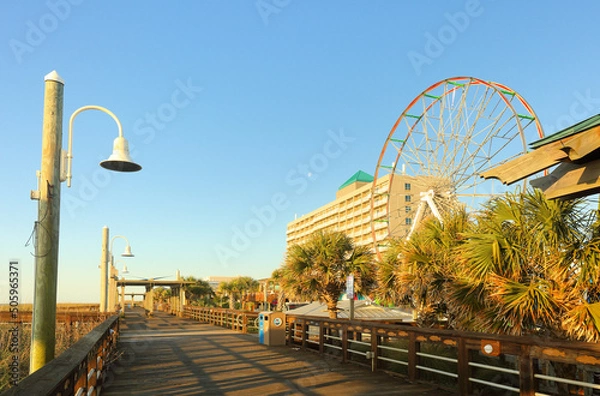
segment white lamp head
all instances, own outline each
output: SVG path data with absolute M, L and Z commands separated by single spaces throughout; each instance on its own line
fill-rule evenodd
M 131 251 L 131 249 L 130 245 L 128 245 L 125 247 L 125 251 L 120 255 L 123 257 L 134 257 L 134 255 Z
M 113 148 L 113 152 L 107 160 L 100 162 L 100 166 L 106 169 L 115 171 L 126 172 L 133 172 L 141 170 L 141 166 L 133 161 L 130 156 L 128 143 L 126 139 L 120 136 L 114 140 Z
M 127 264 L 124 264 L 123 269 L 121 272 L 124 274 L 125 274 L 129 273 L 128 269 L 126 265 Z

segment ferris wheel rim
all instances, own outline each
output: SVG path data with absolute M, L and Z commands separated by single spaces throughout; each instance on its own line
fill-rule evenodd
M 514 121 L 518 130 L 514 136 L 520 136 L 524 154 L 527 150 L 527 144 L 524 129 L 534 123 L 539 138 L 543 138 L 543 130 L 538 118 L 533 109 L 525 99 L 514 90 L 503 84 L 484 80 L 474 77 L 459 76 L 441 80 L 429 86 L 413 99 L 402 112 L 393 125 L 386 139 L 378 159 L 374 174 L 371 190 L 371 203 L 370 207 L 372 237 L 376 253 L 380 259 L 378 240 L 376 235 L 374 209 L 377 194 L 378 180 L 389 175 L 388 191 L 391 191 L 393 180 L 396 173 L 396 168 L 407 144 L 410 140 L 414 130 L 424 117 L 434 106 L 438 105 L 443 113 L 442 98 L 461 90 L 468 84 L 467 90 L 472 86 L 484 87 L 484 94 L 491 90 L 491 95 L 488 103 L 494 98 L 500 99 L 506 107 L 501 112 L 501 116 L 508 108 L 509 117 L 505 124 L 509 121 Z M 443 94 L 423 107 L 420 114 L 411 115 L 409 111 L 419 104 L 427 95 L 442 86 L 444 86 Z M 407 116 L 416 119 L 411 125 L 407 122 L 408 129 L 406 133 L 406 137 L 397 148 L 393 142 L 393 138 L 403 120 L 406 120 Z M 382 163 L 390 144 L 396 149 L 396 156 L 391 166 L 386 166 L 388 173 L 381 177 Z M 528 114 L 524 115 L 518 113 L 512 103 L 516 99 L 515 105 L 520 104 Z M 390 200 L 388 196 L 385 209 L 388 217 L 390 212 Z M 523 128 L 521 117 L 530 120 Z M 469 176 L 467 171 L 464 180 L 469 180 L 473 175 Z M 448 84 L 455 86 L 449 90 L 445 90 Z M 434 135 L 446 130 L 434 130 Z M 488 138 L 493 139 L 496 135 L 489 133 Z M 388 221 L 388 236 L 391 234 Z M 497 152 L 488 159 L 493 159 Z M 430 95 L 429 98 L 435 98 L 435 95 Z M 477 187 L 477 181 L 472 185 Z M 418 155 L 414 157 L 421 159 Z M 481 145 L 477 151 L 481 150 Z

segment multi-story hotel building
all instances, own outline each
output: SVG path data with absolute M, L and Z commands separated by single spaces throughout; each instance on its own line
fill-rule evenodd
M 415 182 L 419 179 L 406 175 L 394 175 L 391 191 L 389 185 L 390 175 L 378 178 L 375 193 L 373 219 L 371 219 L 371 200 L 373 177 L 363 171 L 359 171 L 338 188 L 335 200 L 287 224 L 287 246 L 304 242 L 314 232 L 320 230 L 333 230 L 343 232 L 352 238 L 356 245 L 370 245 L 374 247 L 371 222 L 374 224 L 376 237 L 378 244 L 388 236 L 399 237 L 405 237 L 410 230 L 414 216 L 414 212 L 417 208 L 420 198 L 420 193 L 426 189 Z M 386 209 L 389 200 L 389 214 Z

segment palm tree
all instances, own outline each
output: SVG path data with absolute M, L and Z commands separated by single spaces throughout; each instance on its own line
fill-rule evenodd
M 184 279 L 188 281 L 196 282 L 192 285 L 186 285 L 184 288 L 186 294 L 186 298 L 190 303 L 192 305 L 207 305 L 214 295 L 214 292 L 211 287 L 209 283 L 201 279 L 197 279 L 192 276 L 190 276 Z
M 153 289 L 152 290 L 154 300 L 158 303 L 164 303 L 168 301 L 168 300 L 172 295 L 172 290 L 161 286 L 162 287 L 157 287 Z
M 383 254 L 383 258 L 379 263 L 377 271 L 377 286 L 375 290 L 376 299 L 384 304 L 390 304 L 395 306 L 410 305 L 410 301 L 400 290 L 398 286 L 402 284 L 399 279 L 399 272 L 400 260 L 403 240 L 396 238 L 388 240 L 389 245 Z
M 408 304 L 415 310 L 421 324 L 433 325 L 438 323 L 438 317 L 442 316 L 450 320 L 452 316 L 448 309 L 446 294 L 448 285 L 452 280 L 456 265 L 456 260 L 453 252 L 456 247 L 462 243 L 462 234 L 469 226 L 469 217 L 464 207 L 458 207 L 453 210 L 446 212 L 440 220 L 432 216 L 425 219 L 416 232 L 412 234 L 410 240 L 392 240 L 390 248 L 386 252 L 379 268 L 378 278 L 379 284 L 379 293 L 384 299 L 397 305 Z
M 540 190 L 521 194 L 509 194 L 490 202 L 477 218 L 477 224 L 471 232 L 464 235 L 466 242 L 457 250 L 457 259 L 460 264 L 449 300 L 456 308 L 461 325 L 477 330 L 516 335 L 538 333 L 543 330 L 553 333 L 563 333 L 559 319 L 567 312 L 568 302 L 573 299 L 582 300 L 581 288 L 573 293 L 581 267 L 588 265 L 576 259 L 575 253 L 581 249 L 583 241 L 581 230 L 582 216 L 579 206 L 580 201 L 552 201 L 545 199 Z
M 580 341 L 600 341 L 600 225 L 597 211 L 588 211 L 581 200 L 561 201 L 547 200 L 541 192 L 536 190 L 520 194 L 508 194 L 489 202 L 481 212 L 468 219 L 464 213 L 456 212 L 445 218 L 443 224 L 434 220 L 427 221 L 413 235 L 410 241 L 398 242 L 384 262 L 379 278 L 395 284 L 398 291 L 396 302 L 402 298 L 409 300 L 426 319 L 428 314 L 443 313 L 452 328 L 516 335 L 544 333 Z
M 481 212 L 469 217 L 462 210 L 446 213 L 442 223 L 432 218 L 425 221 L 407 241 L 392 241 L 380 266 L 378 295 L 396 304 L 408 302 L 418 311 L 423 324 L 432 324 L 438 313 L 448 319 L 448 325 L 456 329 L 517 335 L 542 333 L 582 341 L 600 341 L 600 223 L 597 210 L 589 210 L 582 200 L 561 201 L 547 200 L 539 190 L 504 195 L 488 202 Z
M 235 295 L 234 284 L 231 282 L 221 282 L 218 287 L 218 292 L 221 296 L 225 296 L 228 297 L 229 301 L 229 309 L 234 309 Z
M 278 287 L 277 304 L 276 311 L 282 311 L 284 303 L 286 296 L 285 292 L 282 286 L 283 276 L 283 272 L 280 267 L 272 272 L 271 279 Z
M 241 309 L 245 309 L 245 304 L 247 297 L 250 293 L 254 293 L 260 290 L 260 283 L 252 277 L 245 276 L 241 276 L 233 280 L 236 285 L 238 291 L 240 295 L 240 299 L 242 304 Z
M 303 244 L 296 244 L 289 247 L 282 269 L 282 285 L 286 291 L 310 300 L 317 300 L 326 302 L 330 318 L 337 318 L 337 303 L 338 299 L 346 287 L 346 280 L 349 275 L 354 275 L 355 292 L 367 294 L 373 287 L 375 274 L 373 255 L 366 246 L 355 246 L 350 237 L 340 232 L 319 231 L 315 233 Z

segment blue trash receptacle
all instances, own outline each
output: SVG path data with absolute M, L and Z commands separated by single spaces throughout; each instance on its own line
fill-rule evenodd
M 265 344 L 265 320 L 268 320 L 268 316 L 269 312 L 260 312 L 258 318 L 258 325 L 259 343 L 261 344 Z
M 279 345 L 285 345 L 286 341 L 286 334 L 285 315 L 283 312 L 269 311 L 259 313 L 259 343 L 272 346 Z

